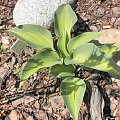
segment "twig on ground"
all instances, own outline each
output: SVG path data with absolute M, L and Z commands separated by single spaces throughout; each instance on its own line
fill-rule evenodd
M 1 66 L 12 57 L 13 53 L 13 51 L 1 64 L 0 62 L 0 66 Z

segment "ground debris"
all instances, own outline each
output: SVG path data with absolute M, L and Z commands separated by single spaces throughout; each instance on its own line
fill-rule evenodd
M 22 69 L 26 63 L 29 58 L 37 52 L 37 51 L 28 47 L 27 50 L 22 52 L 22 54 L 18 55 L 10 51 L 10 46 L 16 41 L 16 37 L 10 37 L 4 30 L 9 29 L 14 26 L 15 26 L 13 22 L 12 16 L 12 12 L 14 7 L 17 0 L 0 0 L 0 119 L 3 120 L 58 120 L 72 120 L 71 116 L 62 99 L 60 96 L 60 88 L 59 90 L 60 82 L 58 79 L 51 75 L 49 75 L 49 68 L 42 71 L 36 73 L 32 76 L 24 84 L 21 88 L 18 88 L 20 81 L 20 74 Z M 108 34 L 109 40 L 115 40 L 120 38 L 115 35 L 119 34 L 120 24 L 120 0 L 106 0 L 100 4 L 94 0 L 78 0 L 78 1 L 74 8 L 78 14 L 79 20 L 74 28 L 76 32 L 72 32 L 72 34 L 76 35 L 83 32 L 93 30 L 91 31 L 111 30 L 111 32 L 106 32 L 114 36 L 110 38 Z M 85 71 L 81 71 L 77 74 L 78 76 L 86 79 L 86 84 L 90 79 L 94 78 L 98 80 L 100 78 L 99 84 L 96 83 L 99 81 L 94 81 L 96 85 L 100 87 L 101 92 L 103 96 L 107 96 L 106 99 L 107 104 L 110 109 L 105 110 L 105 115 L 110 114 L 106 119 L 110 120 L 119 120 L 120 116 L 120 84 L 119 79 L 112 78 L 112 81 L 109 83 L 105 73 L 100 74 L 92 73 Z M 89 118 L 89 112 L 85 100 L 84 101 L 80 110 L 79 119 L 82 120 L 80 116 L 88 115 Z M 4 44 L 9 44 L 8 46 L 4 46 Z M 103 78 L 107 79 L 104 82 Z M 89 98 L 89 95 L 86 96 Z M 109 78 L 108 74 L 107 75 Z

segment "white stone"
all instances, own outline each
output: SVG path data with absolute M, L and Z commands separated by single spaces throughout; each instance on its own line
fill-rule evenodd
M 10 44 L 9 37 L 8 36 L 6 37 L 2 37 L 1 40 L 3 44 Z
M 47 27 L 49 27 L 52 22 L 53 22 L 54 14 L 55 11 L 58 7 L 59 6 L 63 4 L 70 3 L 74 2 L 74 0 L 19 0 L 16 5 L 13 12 L 13 19 L 16 25 L 29 24 L 29 23 L 31 24 L 35 24 Z

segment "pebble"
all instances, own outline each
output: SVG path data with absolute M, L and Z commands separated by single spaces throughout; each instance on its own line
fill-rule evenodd
M 98 32 L 98 30 L 96 26 L 90 26 L 91 31 L 96 32 Z
M 110 29 L 111 27 L 111 25 L 107 25 L 102 27 L 104 28 L 102 29 Z
M 7 35 L 6 37 L 2 37 L 1 40 L 3 44 L 10 44 L 9 37 Z
M 104 15 L 105 9 L 104 8 L 100 6 L 97 10 L 98 17 L 99 16 Z
M 1 25 L 3 26 L 0 26 L 0 29 L 4 29 L 5 27 L 5 25 Z

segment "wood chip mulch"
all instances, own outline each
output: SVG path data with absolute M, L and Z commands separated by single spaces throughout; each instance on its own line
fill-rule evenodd
M 12 18 L 12 13 L 17 0 L 0 0 L 0 120 L 68 120 L 72 119 L 60 95 L 59 90 L 60 81 L 51 75 L 49 75 L 49 69 L 46 69 L 33 75 L 23 86 L 20 90 L 18 87 L 20 78 L 20 73 L 27 60 L 37 51 L 28 48 L 28 51 L 24 51 L 21 55 L 17 55 L 10 50 L 11 45 L 15 42 L 16 38 L 8 35 L 4 30 L 9 29 L 15 25 Z M 78 25 L 76 29 L 76 35 L 82 32 L 87 31 L 98 31 L 111 28 L 120 29 L 120 0 L 105 0 L 101 3 L 94 0 L 78 0 L 74 8 L 79 17 Z M 120 120 L 120 87 L 119 89 L 120 84 L 114 80 L 111 81 L 113 82 L 109 84 L 99 83 L 100 87 L 104 88 L 109 98 L 110 104 L 111 115 L 105 119 L 114 120 Z M 81 111 L 87 109 L 83 101 L 83 103 Z M 2 42 L 3 38 L 8 44 Z

